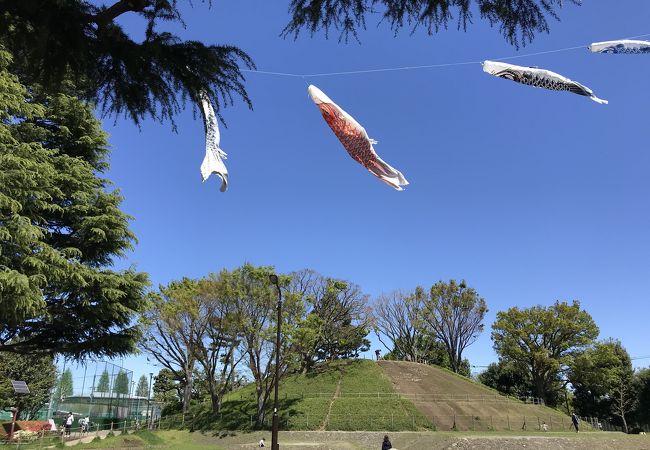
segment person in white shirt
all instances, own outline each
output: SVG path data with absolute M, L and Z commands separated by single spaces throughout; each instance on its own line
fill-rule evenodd
M 74 420 L 74 416 L 72 412 L 69 412 L 65 422 L 65 434 L 66 436 L 70 436 L 70 431 Z

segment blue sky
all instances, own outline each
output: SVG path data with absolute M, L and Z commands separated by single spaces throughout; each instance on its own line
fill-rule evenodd
M 632 356 L 650 355 L 647 300 L 650 289 L 650 191 L 647 110 L 650 55 L 596 55 L 582 49 L 511 60 L 516 64 L 547 68 L 587 85 L 611 104 L 604 106 L 574 94 L 536 89 L 491 77 L 477 64 L 432 69 L 300 79 L 256 74 L 247 75 L 247 87 L 255 106 L 251 112 L 241 101 L 223 111 L 228 127 L 220 129 L 231 181 L 229 191 L 220 194 L 218 179 L 200 182 L 199 169 L 204 153 L 203 127 L 190 106 L 177 118 L 178 134 L 169 125 L 146 121 L 140 130 L 127 120 L 104 119 L 113 151 L 110 178 L 126 197 L 122 208 L 135 217 L 132 228 L 140 239 L 136 249 L 120 266 L 131 265 L 150 273 L 155 285 L 185 276 L 196 277 L 242 264 L 273 265 L 283 272 L 306 268 L 355 282 L 370 294 L 430 285 L 439 280 L 464 279 L 487 300 L 486 332 L 465 353 L 473 365 L 486 365 L 496 359 L 488 332 L 497 312 L 513 306 L 550 305 L 553 301 L 579 299 L 601 329 L 601 338 L 620 338 Z M 186 29 L 171 29 L 186 39 L 239 46 L 253 57 L 260 70 L 299 73 L 315 73 L 483 60 L 546 51 L 649 33 L 650 3 L 628 0 L 565 5 L 559 22 L 551 22 L 551 31 L 518 51 L 478 17 L 465 33 L 452 27 L 435 35 L 403 30 L 396 37 L 387 25 L 371 19 L 359 42 L 339 43 L 335 32 L 328 41 L 322 33 L 284 40 L 278 36 L 288 19 L 285 1 L 213 1 L 212 9 L 200 2 L 185 10 Z M 307 82 L 314 84 L 357 119 L 379 144 L 374 147 L 385 161 L 402 171 L 411 184 L 399 193 L 374 178 L 347 155 L 307 95 Z M 125 362 L 139 374 L 159 370 L 138 356 Z M 128 30 L 138 37 L 144 27 L 136 17 L 122 19 Z

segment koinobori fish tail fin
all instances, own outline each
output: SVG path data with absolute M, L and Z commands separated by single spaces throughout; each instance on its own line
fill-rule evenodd
M 377 162 L 372 166 L 368 168 L 368 170 L 387 184 L 399 191 L 403 190 L 402 186 L 408 185 L 409 183 L 400 171 L 394 168 L 385 162 L 381 158 L 377 158 Z
M 200 169 L 201 173 L 202 181 L 205 182 L 213 172 L 221 178 L 222 182 L 220 189 L 221 192 L 226 192 L 228 185 L 228 171 L 220 157 L 211 149 L 207 149 L 206 153 Z M 225 157 L 225 153 L 219 149 L 218 149 Z
M 601 99 L 592 94 L 590 97 L 591 99 L 597 103 L 602 104 L 608 104 L 608 100 Z

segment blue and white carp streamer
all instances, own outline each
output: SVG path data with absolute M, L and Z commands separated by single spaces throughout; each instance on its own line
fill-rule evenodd
M 200 168 L 202 180 L 204 183 L 213 172 L 222 179 L 220 191 L 225 192 L 228 186 L 228 172 L 223 160 L 227 159 L 227 155 L 220 147 L 220 135 L 217 118 L 212 104 L 209 99 L 207 93 L 201 93 L 200 97 L 201 107 L 206 137 L 205 156 Z
M 592 90 L 585 86 L 568 78 L 554 72 L 543 69 L 519 66 L 501 62 L 485 60 L 482 64 L 484 71 L 491 75 L 535 87 L 558 91 L 566 91 L 587 97 L 600 104 L 607 104 L 609 101 L 598 98 L 594 95 Z
M 615 40 L 613 41 L 608 41 L 593 43 L 589 46 L 589 50 L 594 53 L 623 54 L 635 54 L 650 53 L 650 42 L 641 40 Z

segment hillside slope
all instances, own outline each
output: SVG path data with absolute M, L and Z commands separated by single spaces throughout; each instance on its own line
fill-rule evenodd
M 503 396 L 484 386 L 440 368 L 416 363 L 386 360 L 377 362 L 392 382 L 393 389 L 401 398 L 413 401 L 418 410 L 436 425 L 437 430 L 457 429 L 462 430 L 539 430 L 545 422 L 549 430 L 568 430 L 571 424 L 569 417 L 553 409 L 539 405 L 528 404 Z
M 313 373 L 288 376 L 282 380 L 279 391 L 281 426 L 282 430 L 378 430 L 396 431 L 433 429 L 432 424 L 410 401 L 398 398 L 394 393 L 391 380 L 375 362 L 364 360 L 343 360 L 321 365 Z M 250 385 L 226 396 L 222 406 L 222 413 L 216 418 L 207 411 L 208 405 L 202 405 L 202 411 L 197 411 L 194 426 L 201 429 L 245 430 L 259 428 L 254 422 L 256 407 L 254 386 Z M 272 395 L 267 405 L 264 428 L 271 428 Z

